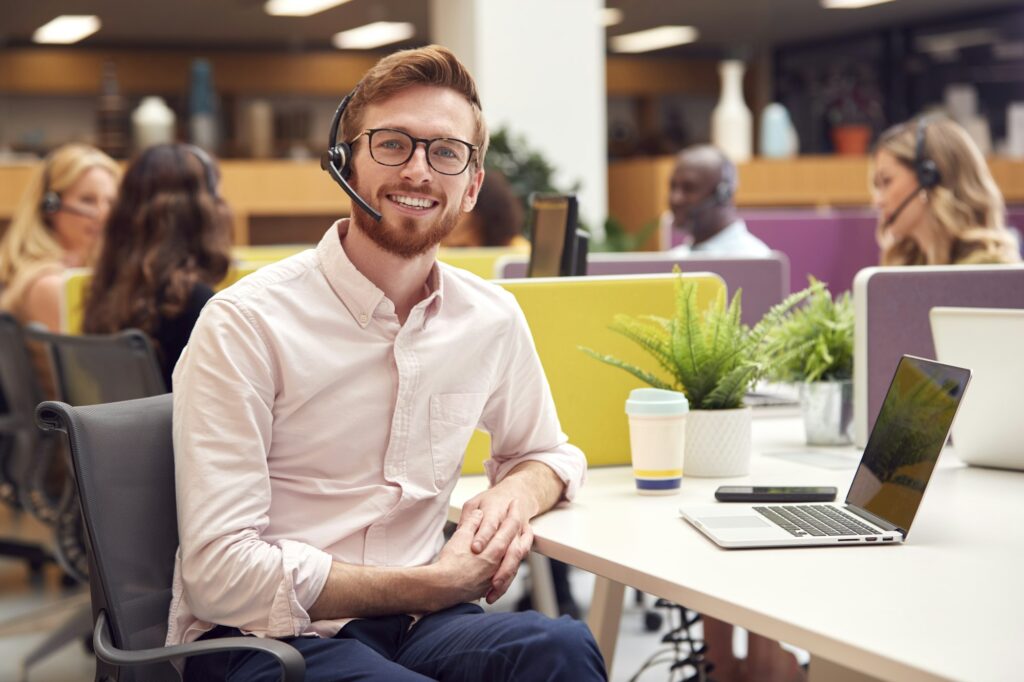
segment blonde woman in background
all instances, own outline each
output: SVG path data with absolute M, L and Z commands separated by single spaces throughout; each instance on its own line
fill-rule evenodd
M 55 149 L 33 175 L 15 211 L 11 222 L 0 243 L 0 309 L 10 311 L 23 323 L 40 323 L 55 331 L 59 329 L 60 292 L 63 272 L 66 268 L 91 265 L 96 254 L 110 209 L 116 197 L 120 171 L 116 163 L 104 153 L 87 145 L 71 144 Z
M 1005 224 L 1005 208 L 1003 199 L 982 155 L 963 128 L 947 118 L 927 117 L 909 121 L 890 128 L 881 135 L 875 148 L 873 176 L 874 203 L 880 214 L 877 233 L 882 265 L 925 265 L 1010 263 L 1020 261 L 1019 246 Z

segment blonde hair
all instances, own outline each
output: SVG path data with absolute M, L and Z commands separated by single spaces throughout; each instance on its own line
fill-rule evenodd
M 58 148 L 35 170 L 13 214 L 11 222 L 0 243 L 0 287 L 8 287 L 19 273 L 33 267 L 49 263 L 60 263 L 64 255 L 64 251 L 56 239 L 42 209 L 44 195 L 50 191 L 60 194 L 71 186 L 85 173 L 96 166 L 110 172 L 115 179 L 119 178 L 120 170 L 116 162 L 104 153 L 94 147 L 78 144 L 70 144 Z
M 356 86 L 355 93 L 346 110 L 341 124 L 343 140 L 350 141 L 363 132 L 363 118 L 366 106 L 371 103 L 384 100 L 408 87 L 416 85 L 429 85 L 449 88 L 464 96 L 471 105 L 476 126 L 476 139 L 472 142 L 479 146 L 474 160 L 475 168 L 482 168 L 489 141 L 489 137 L 474 79 L 467 69 L 449 49 L 437 45 L 431 45 L 422 48 L 398 51 L 381 59 L 368 71 Z
M 1005 224 L 1005 205 L 1001 194 L 980 151 L 963 128 L 949 118 L 929 117 L 922 124 L 920 119 L 913 119 L 888 129 L 879 137 L 875 152 L 885 150 L 914 173 L 917 160 L 919 125 L 924 125 L 923 158 L 933 161 L 939 173 L 939 184 L 926 190 L 930 216 L 951 239 L 953 245 L 947 263 L 1004 263 L 1020 261 L 1016 243 Z M 910 238 L 894 242 L 884 236 L 884 219 L 881 215 L 875 235 L 882 246 L 881 265 L 909 265 L 924 264 L 926 259 L 918 244 Z

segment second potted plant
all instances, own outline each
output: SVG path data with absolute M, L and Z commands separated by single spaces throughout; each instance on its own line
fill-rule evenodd
M 805 351 L 803 347 L 786 348 L 781 354 L 769 353 L 767 338 L 784 321 L 786 312 L 824 286 L 819 283 L 792 295 L 771 309 L 757 325 L 751 328 L 741 323 L 741 291 L 737 291 L 727 306 L 724 289 L 703 316 L 696 303 L 696 284 L 680 277 L 676 284 L 675 310 L 672 318 L 617 315 L 610 328 L 635 342 L 651 355 L 668 378 L 587 348 L 581 349 L 596 359 L 629 372 L 646 383 L 657 388 L 681 391 L 686 395 L 690 407 L 685 430 L 684 476 L 724 477 L 745 475 L 749 472 L 751 419 L 750 408 L 743 405 L 743 398 L 750 387 L 769 372 L 773 366 Z
M 774 381 L 799 383 L 807 444 L 812 445 L 842 445 L 850 443 L 853 418 L 852 380 L 854 332 L 854 311 L 848 291 L 835 299 L 823 286 L 814 292 L 804 306 L 790 311 L 768 337 L 769 352 L 779 358 L 766 376 Z M 797 355 L 787 352 L 793 348 L 807 348 L 806 352 Z M 811 277 L 811 285 L 819 284 Z

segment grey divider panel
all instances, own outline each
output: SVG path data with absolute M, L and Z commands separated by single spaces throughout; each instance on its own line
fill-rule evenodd
M 588 276 L 594 276 L 670 273 L 676 264 L 684 272 L 709 272 L 719 275 L 725 282 L 730 296 L 740 287 L 743 291 L 742 300 L 743 306 L 742 319 L 745 324 L 754 325 L 774 305 L 778 303 L 790 293 L 789 261 L 786 255 L 777 251 L 770 257 L 761 258 L 719 257 L 706 256 L 691 257 L 655 252 L 597 253 L 588 255 Z M 497 279 L 522 278 L 526 276 L 527 263 L 525 259 L 508 258 L 498 262 Z
M 863 447 L 874 423 L 900 356 L 910 354 L 931 359 L 935 358 L 929 320 L 929 310 L 936 306 L 1007 308 L 1024 308 L 1024 265 L 987 265 L 981 266 L 868 267 L 858 273 L 854 282 L 856 321 L 854 368 L 855 436 L 856 445 Z

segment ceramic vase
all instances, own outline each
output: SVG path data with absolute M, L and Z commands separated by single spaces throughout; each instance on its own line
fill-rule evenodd
M 174 142 L 175 124 L 175 114 L 159 96 L 146 96 L 132 114 L 133 142 L 137 152 L 154 145 Z
M 711 130 L 712 144 L 720 149 L 735 163 L 743 163 L 752 157 L 752 115 L 743 98 L 743 78 L 745 71 L 744 62 L 737 60 L 727 60 L 720 63 L 719 70 L 721 81 L 721 91 L 720 98 L 712 113 Z
M 725 410 L 693 410 L 688 413 L 685 434 L 683 475 L 693 477 L 732 477 L 748 475 L 750 467 L 751 445 L 751 407 Z
M 796 132 L 787 109 L 780 103 L 774 102 L 767 105 L 762 112 L 760 120 L 759 147 L 759 154 L 766 158 L 789 158 L 795 156 L 798 150 L 798 144 Z

